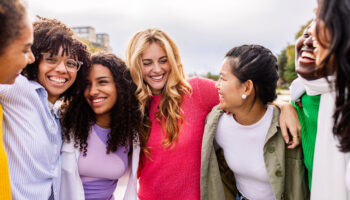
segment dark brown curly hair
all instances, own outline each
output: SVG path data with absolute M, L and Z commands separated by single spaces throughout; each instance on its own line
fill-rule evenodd
M 19 37 L 24 26 L 23 20 L 26 15 L 27 15 L 26 10 L 22 3 L 18 0 L 1 0 L 0 3 L 0 55 L 1 55 L 8 45 L 12 43 L 15 39 Z
M 62 131 L 64 140 L 68 142 L 72 139 L 74 140 L 76 146 L 86 155 L 88 146 L 87 141 L 90 128 L 96 121 L 95 114 L 87 102 L 84 96 L 84 92 L 87 86 L 88 80 L 88 76 L 94 64 L 99 64 L 108 68 L 112 75 L 115 83 L 117 94 L 117 100 L 111 111 L 111 132 L 108 136 L 107 145 L 107 153 L 113 152 L 117 151 L 118 147 L 131 145 L 132 142 L 137 140 L 141 119 L 141 113 L 138 107 L 138 102 L 134 94 L 137 86 L 132 81 L 130 73 L 123 61 L 113 54 L 109 53 L 99 53 L 92 56 L 92 64 L 84 75 L 84 79 L 80 80 L 82 82 L 82 86 L 78 93 L 73 97 L 72 102 L 68 105 L 63 113 L 62 124 Z
M 91 56 L 88 50 L 86 45 L 77 39 L 75 37 L 72 30 L 67 26 L 59 21 L 55 19 L 50 19 L 37 16 L 39 20 L 33 23 L 34 33 L 34 41 L 31 49 L 33 53 L 35 58 L 35 62 L 27 66 L 21 73 L 29 79 L 37 81 L 38 75 L 38 68 L 39 64 L 42 60 L 42 56 L 41 53 L 50 53 L 54 55 L 58 54 L 60 47 L 62 48 L 62 55 L 68 55 L 73 58 L 83 62 L 83 64 L 77 74 L 76 80 L 70 88 L 59 96 L 64 98 L 64 101 L 70 101 L 73 95 L 75 94 L 79 87 L 77 82 L 83 78 L 83 71 L 87 69 L 90 65 L 90 58 Z

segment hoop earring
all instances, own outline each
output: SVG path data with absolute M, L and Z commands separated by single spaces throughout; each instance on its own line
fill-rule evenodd
M 246 99 L 247 98 L 246 94 L 242 94 L 241 98 L 244 99 Z

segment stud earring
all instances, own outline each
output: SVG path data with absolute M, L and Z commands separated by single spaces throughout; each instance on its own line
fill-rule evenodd
M 241 98 L 244 99 L 246 99 L 247 98 L 246 94 L 242 94 Z

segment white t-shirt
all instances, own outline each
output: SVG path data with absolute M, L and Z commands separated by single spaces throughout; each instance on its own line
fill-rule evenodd
M 274 200 L 275 198 L 266 169 L 263 154 L 263 149 L 266 136 L 272 121 L 273 113 L 273 106 L 269 105 L 263 117 L 255 124 L 246 126 L 240 124 L 233 118 L 232 114 L 223 114 L 219 120 L 215 138 L 217 143 L 224 151 L 224 157 L 230 169 L 234 172 L 236 181 L 237 188 L 243 196 L 251 200 Z

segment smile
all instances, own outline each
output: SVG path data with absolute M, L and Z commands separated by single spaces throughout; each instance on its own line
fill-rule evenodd
M 48 78 L 50 81 L 55 83 L 56 84 L 60 84 L 61 85 L 67 82 L 68 80 L 65 78 L 52 76 L 48 76 Z
M 161 81 L 163 78 L 165 74 L 161 74 L 163 75 L 151 76 L 150 77 L 151 79 L 155 81 Z
M 303 58 L 315 60 L 315 55 L 314 54 L 309 52 L 304 51 L 301 53 L 301 57 Z
M 102 102 L 106 100 L 106 98 L 94 98 L 93 100 L 92 98 L 92 103 L 98 103 Z

